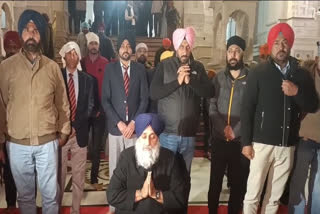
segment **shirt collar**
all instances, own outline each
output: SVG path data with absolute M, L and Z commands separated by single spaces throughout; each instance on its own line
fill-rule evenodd
M 120 63 L 122 69 L 124 65 L 125 66 L 119 59 Z M 128 68 L 129 70 L 131 63 L 131 59 L 128 64 Z
M 286 66 L 282 69 L 281 69 L 280 65 L 278 65 L 275 61 L 274 63 L 276 67 L 277 67 L 279 71 L 281 71 L 282 74 L 286 74 L 287 72 L 290 68 L 290 66 L 289 61 L 288 61 Z
M 76 68 L 75 72 L 72 73 L 74 78 L 78 76 L 78 71 Z M 68 76 L 69 78 L 69 75 L 71 72 L 70 73 L 66 67 L 67 78 Z

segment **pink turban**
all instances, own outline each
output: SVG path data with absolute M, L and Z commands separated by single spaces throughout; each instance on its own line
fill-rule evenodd
M 191 48 L 192 49 L 194 45 L 195 39 L 195 32 L 193 28 L 192 27 L 188 27 L 184 29 L 183 28 L 179 28 L 174 31 L 173 36 L 173 42 L 175 50 L 177 50 L 180 46 L 183 40 L 186 39 L 186 40 Z
M 295 38 L 294 32 L 290 25 L 289 25 L 286 23 L 279 23 L 271 28 L 268 35 L 268 41 L 267 41 L 269 49 L 269 52 L 271 52 L 272 47 L 274 43 L 280 32 L 282 33 L 285 38 L 288 42 L 290 49 L 292 48 L 294 41 L 294 36 Z

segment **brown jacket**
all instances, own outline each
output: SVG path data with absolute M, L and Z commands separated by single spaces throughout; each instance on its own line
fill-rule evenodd
M 6 120 L 0 118 L 0 138 L 2 144 L 7 128 L 7 139 L 12 142 L 25 145 L 41 145 L 56 139 L 59 134 L 62 139 L 66 139 L 71 132 L 70 119 L 70 109 L 66 90 L 62 74 L 58 65 L 53 61 L 43 55 L 39 56 L 35 61 L 33 66 L 22 51 L 4 61 L 0 64 L 0 117 L 6 116 Z

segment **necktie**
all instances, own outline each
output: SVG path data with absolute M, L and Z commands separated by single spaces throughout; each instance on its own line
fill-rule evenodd
M 124 85 L 126 96 L 128 96 L 129 90 L 129 81 L 130 83 L 128 72 L 128 68 L 130 67 L 123 66 L 124 70 Z
M 124 87 L 126 96 L 128 97 L 129 89 L 129 81 L 130 83 L 128 72 L 128 68 L 130 67 L 124 66 L 123 65 L 124 71 Z M 126 101 L 126 121 L 128 121 L 128 105 Z
M 68 86 L 69 96 L 71 107 L 71 120 L 73 121 L 75 120 L 76 108 L 76 102 L 75 89 L 74 85 L 73 74 L 71 73 L 69 73 L 69 77 Z

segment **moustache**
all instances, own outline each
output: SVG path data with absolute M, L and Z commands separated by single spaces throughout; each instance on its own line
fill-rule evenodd
M 230 62 L 233 61 L 238 62 L 238 60 L 234 58 L 232 58 L 228 61 Z
M 278 54 L 282 54 L 280 53 L 286 54 L 286 52 L 284 51 L 279 51 Z
M 31 42 L 35 43 L 36 44 L 37 44 L 36 40 L 32 38 L 28 39 L 25 43 L 27 44 Z

